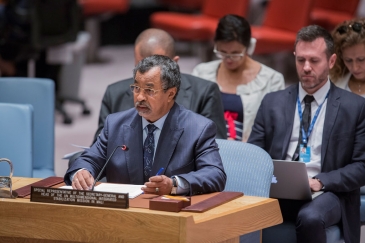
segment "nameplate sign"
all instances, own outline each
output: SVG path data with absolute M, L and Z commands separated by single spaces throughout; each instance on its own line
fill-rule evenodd
M 79 190 L 61 189 L 57 188 L 41 187 L 35 187 L 31 186 L 31 196 L 30 201 L 35 202 L 76 205 L 89 206 L 102 207 L 121 208 L 125 209 L 129 207 L 129 200 L 128 193 L 116 193 L 95 191 Z

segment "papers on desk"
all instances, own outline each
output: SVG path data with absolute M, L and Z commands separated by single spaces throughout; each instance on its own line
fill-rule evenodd
M 102 183 L 100 184 L 93 189 L 96 191 L 110 192 L 121 193 L 129 193 L 129 198 L 134 198 L 142 194 L 144 192 L 140 189 L 145 186 L 143 185 L 139 185 L 121 184 L 106 183 Z
M 142 194 L 144 192 L 140 189 L 145 186 L 144 185 L 140 185 L 120 184 L 106 183 L 102 183 L 97 186 L 95 186 L 94 191 L 108 192 L 119 193 L 129 193 L 129 198 L 131 199 L 136 197 Z M 61 189 L 72 189 L 72 186 L 62 186 Z
M 71 157 L 77 153 L 81 152 L 83 150 L 78 150 L 80 151 L 77 151 L 70 153 L 64 155 L 62 159 L 67 159 L 67 160 L 71 158 Z M 79 148 L 86 149 L 90 147 L 88 147 L 74 144 L 70 144 L 73 146 Z
M 77 153 L 81 152 L 81 149 L 80 151 L 76 151 L 71 153 L 66 154 L 61 158 L 67 160 L 68 160 L 74 155 Z

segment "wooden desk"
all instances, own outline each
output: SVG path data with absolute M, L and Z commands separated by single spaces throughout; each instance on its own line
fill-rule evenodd
M 138 208 L 121 209 L 52 204 L 30 202 L 29 199 L 0 199 L 0 242 L 136 242 L 238 242 L 240 235 L 278 224 L 282 222 L 282 218 L 278 201 L 274 199 L 244 196 L 203 213 L 182 212 L 178 213 L 164 212 Z M 13 178 L 13 185 L 15 189 L 39 180 L 34 178 Z

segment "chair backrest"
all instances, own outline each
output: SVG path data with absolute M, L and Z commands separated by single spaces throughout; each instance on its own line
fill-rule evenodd
M 129 8 L 130 4 L 130 0 L 81 0 L 83 1 L 79 1 L 82 7 L 82 9 L 83 15 L 88 16 L 101 14 L 108 13 L 125 13 Z
M 193 11 L 200 10 L 202 7 L 205 1 L 206 0 L 159 0 L 158 2 L 169 7 L 176 9 L 181 9 L 189 11 Z
M 356 11 L 358 6 L 359 0 L 349 0 L 343 1 L 325 0 L 315 0 L 314 3 L 314 7 L 323 9 L 336 11 L 343 12 L 347 13 L 351 15 L 354 15 Z
M 81 18 L 81 9 L 78 0 L 64 0 L 60 1 L 48 0 L 9 0 L 5 6 L 4 23 L 0 33 L 2 40 L 0 47 L 1 55 L 7 59 L 12 60 L 16 62 L 30 59 L 37 58 L 39 51 L 49 47 L 75 41 L 80 28 Z
M 48 47 L 75 41 L 80 28 L 81 18 L 81 9 L 77 0 L 64 0 L 60 1 L 48 0 L 32 0 L 30 19 L 31 27 L 31 44 L 37 48 L 46 48 Z
M 249 4 L 249 0 L 231 0 L 227 1 L 219 0 L 205 0 L 203 6 L 203 11 L 202 9 L 203 14 L 214 18 L 220 18 L 228 14 L 233 14 L 241 16 L 245 16 L 247 12 Z
M 33 136 L 33 108 L 31 105 L 27 104 L 0 103 L 0 158 L 8 158 L 13 164 L 14 172 L 13 176 L 26 177 L 32 177 L 33 175 Z M 10 168 L 7 163 L 0 163 L 0 176 L 9 176 Z
M 296 32 L 303 27 L 308 25 L 310 22 L 310 12 L 312 8 L 313 4 L 313 0 L 305 0 L 301 1 L 291 0 L 273 0 L 268 2 L 268 4 L 263 25 L 267 27 L 277 28 L 288 31 Z
M 240 191 L 247 195 L 252 196 L 269 197 L 270 188 L 273 174 L 273 163 L 271 158 L 268 153 L 256 145 L 230 140 L 216 139 L 219 149 L 225 171 L 227 175 L 227 179 L 225 191 Z
M 51 79 L 31 78 L 0 78 L 0 102 L 24 104 L 32 104 L 34 111 L 34 119 L 33 146 L 34 150 L 33 157 L 33 170 L 47 170 L 54 173 L 54 119 L 55 97 L 55 90 L 54 83 Z M 35 173 L 33 177 L 45 177 L 50 174 L 39 174 Z

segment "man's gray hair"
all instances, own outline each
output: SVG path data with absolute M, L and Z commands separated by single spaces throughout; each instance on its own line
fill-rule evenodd
M 175 87 L 178 89 L 174 98 L 175 99 L 179 91 L 181 82 L 181 77 L 179 67 L 177 63 L 166 56 L 160 55 L 154 55 L 147 57 L 140 61 L 136 66 L 133 71 L 133 77 L 135 80 L 137 72 L 143 74 L 151 69 L 155 67 L 160 67 L 160 77 L 162 84 L 162 88 L 165 92 L 169 89 Z

